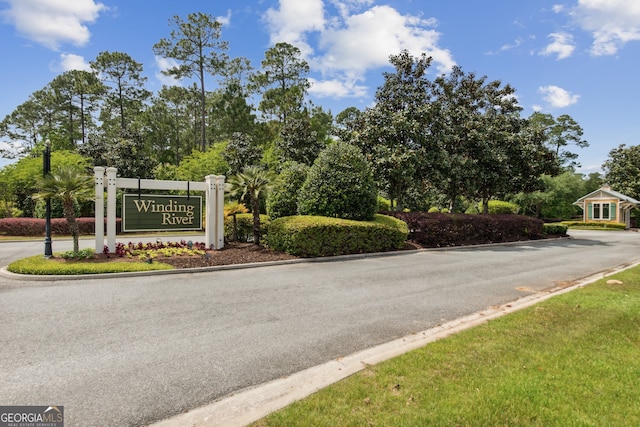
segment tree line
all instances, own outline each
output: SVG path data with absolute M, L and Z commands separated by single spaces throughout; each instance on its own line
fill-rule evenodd
M 384 82 L 376 91 L 374 106 L 361 110 L 351 106 L 334 117 L 332 112 L 312 103 L 308 96 L 310 67 L 296 46 L 279 42 L 267 50 L 258 68 L 254 68 L 246 57 L 229 58 L 227 42 L 222 39 L 221 24 L 209 14 L 193 13 L 184 18 L 172 17 L 170 34 L 153 45 L 154 53 L 176 64 L 163 73 L 180 81 L 183 85 L 163 86 L 156 94 L 146 89 L 143 65 L 124 52 L 102 52 L 90 63 L 91 71 L 72 70 L 59 75 L 0 122 L 0 139 L 12 146 L 1 155 L 18 157 L 19 161 L 0 170 L 2 215 L 34 215 L 36 208 L 31 198 L 45 139 L 52 142 L 54 164 L 70 164 L 90 170 L 93 166 L 116 166 L 122 176 L 146 178 L 202 180 L 206 174 L 236 175 L 251 165 L 280 174 L 286 164 L 312 165 L 320 152 L 337 139 L 358 146 L 371 164 L 380 194 L 390 200 L 394 209 L 422 209 L 437 205 L 452 211 L 461 210 L 463 201 L 481 201 L 485 209 L 492 198 L 513 199 L 545 189 L 545 178 L 573 172 L 578 164 L 573 147 L 587 147 L 581 127 L 568 115 L 556 117 L 538 112 L 523 118 L 512 86 L 454 67 L 450 74 L 428 78 L 432 59 L 423 54 L 414 58 L 407 50 L 389 57 L 393 70 L 384 73 Z

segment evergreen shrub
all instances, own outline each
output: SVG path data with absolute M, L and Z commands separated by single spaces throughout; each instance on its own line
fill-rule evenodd
M 372 219 L 377 210 L 378 203 L 376 187 L 371 167 L 358 147 L 344 142 L 338 141 L 327 146 L 319 155 L 311 167 L 298 197 L 298 214 L 303 215 L 311 215 L 367 221 Z
M 543 233 L 547 235 L 556 235 L 565 236 L 567 233 L 568 226 L 560 223 L 546 223 L 544 224 L 543 225 Z
M 317 216 L 299 216 L 285 217 L 274 220 L 270 223 L 265 242 L 267 246 L 275 250 L 303 257 L 332 256 L 347 254 L 380 252 L 401 249 L 406 242 L 408 231 L 406 224 L 402 221 L 388 216 L 376 214 L 372 221 L 359 221 Z
M 280 217 L 296 215 L 298 211 L 298 205 L 297 201 L 300 190 L 307 176 L 309 169 L 307 165 L 295 162 L 288 162 L 283 165 L 282 173 L 280 173 L 278 183 L 269 195 L 266 202 L 266 207 L 267 213 L 272 220 Z

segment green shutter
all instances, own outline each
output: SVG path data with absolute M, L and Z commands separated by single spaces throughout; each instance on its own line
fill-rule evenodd
M 610 203 L 610 218 L 611 220 L 615 220 L 616 218 L 616 204 L 617 203 L 614 202 Z
M 588 217 L 586 217 L 590 220 L 593 219 L 593 208 L 592 203 L 588 203 Z

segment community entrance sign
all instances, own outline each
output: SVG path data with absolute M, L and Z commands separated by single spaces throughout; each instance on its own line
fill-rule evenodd
M 123 194 L 123 231 L 169 231 L 202 230 L 203 226 L 202 197 L 190 195 L 192 191 L 205 193 L 204 213 L 205 233 L 205 243 L 208 248 L 221 250 L 224 246 L 224 204 L 225 176 L 207 175 L 204 182 L 153 180 L 130 178 L 117 178 L 117 168 L 95 167 L 95 252 L 103 252 L 105 232 L 104 209 L 104 190 L 107 189 L 107 219 L 106 223 L 107 245 L 110 252 L 115 252 L 116 236 L 116 188 L 156 190 L 181 190 L 189 192 L 187 196 L 143 194 Z
M 122 227 L 122 232 L 139 231 L 173 231 L 202 230 L 202 198 L 198 196 L 150 195 L 123 194 Z

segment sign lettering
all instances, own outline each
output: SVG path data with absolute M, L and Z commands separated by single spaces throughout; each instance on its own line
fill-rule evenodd
M 138 231 L 169 231 L 202 230 L 202 198 L 198 196 L 148 195 L 125 194 L 123 198 L 122 228 L 123 232 Z

